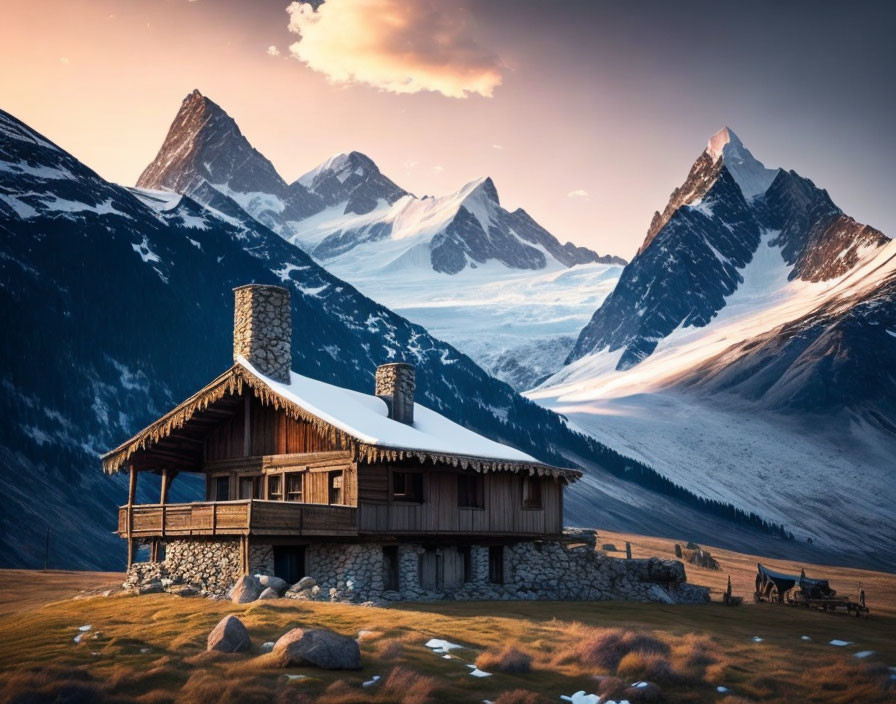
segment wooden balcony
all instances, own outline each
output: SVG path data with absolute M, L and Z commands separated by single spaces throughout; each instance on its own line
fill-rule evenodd
M 141 504 L 131 506 L 131 530 L 128 530 L 128 506 L 119 507 L 118 534 L 124 538 L 170 538 L 196 536 L 288 535 L 293 536 L 357 536 L 357 508 L 350 506 L 300 503 L 296 502 L 256 500 L 238 500 L 240 501 L 202 502 L 182 504 Z

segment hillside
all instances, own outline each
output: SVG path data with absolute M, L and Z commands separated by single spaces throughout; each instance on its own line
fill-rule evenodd
M 177 693 L 179 701 L 263 702 L 275 697 L 310 697 L 323 702 L 386 702 L 413 696 L 417 702 L 520 701 L 502 693 L 526 689 L 533 702 L 550 702 L 579 691 L 598 693 L 598 676 L 620 675 L 625 687 L 644 678 L 657 683 L 666 702 L 742 704 L 747 701 L 780 704 L 802 701 L 835 704 L 858 701 L 882 704 L 892 701 L 891 665 L 896 659 L 892 632 L 896 622 L 896 577 L 888 574 L 771 560 L 705 545 L 722 566 L 718 573 L 688 566 L 689 580 L 713 587 L 715 600 L 729 573 L 736 592 L 749 597 L 757 559 L 777 568 L 830 577 L 833 588 L 849 593 L 863 583 L 872 613 L 866 620 L 748 602 L 736 609 L 715 604 L 690 607 L 610 602 L 509 602 L 405 603 L 386 609 L 322 603 L 300 603 L 284 599 L 243 605 L 170 595 L 118 596 L 70 599 L 80 587 L 94 593 L 109 587 L 115 575 L 71 573 L 43 579 L 41 573 L 0 570 L 0 687 L 7 698 L 37 692 L 50 697 L 67 690 L 93 697 L 139 696 L 165 699 Z M 307 626 L 323 626 L 360 637 L 363 669 L 357 672 L 329 672 L 307 668 L 276 669 L 259 645 L 274 639 L 298 621 Z M 203 653 L 206 634 L 228 612 L 245 621 L 254 645 L 249 654 L 214 657 Z M 632 633 L 660 651 L 661 670 L 655 656 L 608 661 L 600 640 L 618 632 Z M 622 547 L 630 539 L 635 557 L 672 555 L 672 540 L 602 532 L 598 541 Z M 490 654 L 510 645 L 532 657 L 531 672 L 504 673 Z M 447 660 L 424 645 L 432 637 L 460 645 Z M 71 641 L 82 624 L 92 626 L 81 645 Z M 27 584 L 29 601 L 8 608 Z M 470 667 L 475 661 L 490 677 L 470 677 Z

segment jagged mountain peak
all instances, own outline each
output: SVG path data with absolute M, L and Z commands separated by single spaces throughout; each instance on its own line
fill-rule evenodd
M 234 119 L 216 103 L 204 95 L 197 89 L 185 97 L 156 158 L 142 173 L 136 184 L 139 188 L 167 189 L 189 194 L 194 189 L 206 182 L 232 191 L 247 192 L 257 191 L 280 192 L 287 186 L 270 161 L 252 147 L 240 130 Z
M 381 173 L 375 162 L 369 156 L 357 151 L 352 151 L 347 153 L 343 152 L 333 155 L 313 169 L 299 178 L 296 182 L 307 188 L 313 188 L 315 182 L 329 175 L 334 175 L 338 178 L 342 177 L 343 181 L 354 171 L 363 176 L 369 173 L 377 174 Z
M 382 173 L 374 160 L 357 150 L 346 153 L 339 153 L 329 158 L 291 184 L 290 189 L 304 191 L 321 199 L 323 206 L 328 207 L 344 203 L 344 213 L 365 214 L 377 209 L 382 203 L 391 204 L 408 194 Z
M 778 173 L 779 169 L 768 169 L 746 148 L 736 134 L 727 126 L 719 130 L 709 139 L 705 152 L 715 164 L 721 161 L 737 183 L 745 198 L 749 200 L 765 192 L 773 182 Z
M 737 149 L 743 149 L 743 144 L 734 132 L 729 127 L 725 126 L 712 135 L 707 144 L 706 150 L 715 162 L 721 157 L 726 147 Z
M 482 197 L 492 202 L 497 205 L 501 205 L 497 189 L 491 177 L 481 177 L 469 182 L 463 186 L 460 192 L 464 200 L 472 198 Z

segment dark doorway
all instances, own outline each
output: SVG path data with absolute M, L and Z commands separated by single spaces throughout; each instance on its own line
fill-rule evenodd
M 274 546 L 273 550 L 274 554 L 274 575 L 281 578 L 291 585 L 296 583 L 304 576 L 306 571 L 305 564 L 305 546 Z
M 399 569 L 398 550 L 397 546 L 383 546 L 383 579 L 384 589 L 388 591 L 399 591 Z
M 229 477 L 227 476 L 216 477 L 215 484 L 215 501 L 229 501 Z
M 463 562 L 463 583 L 469 583 L 473 581 L 473 573 L 472 552 L 470 546 L 464 546 L 459 549 Z
M 489 546 L 489 581 L 494 584 L 504 585 L 504 550 L 503 546 Z
M 419 580 L 422 589 L 429 591 L 437 591 L 442 588 L 443 580 L 443 569 L 441 552 L 434 548 L 426 548 L 424 552 L 419 555 Z

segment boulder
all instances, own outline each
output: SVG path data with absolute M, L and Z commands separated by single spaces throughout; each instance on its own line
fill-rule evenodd
M 250 575 L 240 577 L 231 592 L 231 600 L 235 603 L 248 603 L 256 600 L 264 589 L 256 578 Z
M 353 638 L 344 636 L 327 629 L 312 629 L 294 628 L 281 637 L 272 648 L 278 666 L 285 667 L 300 665 L 311 665 L 324 669 L 361 669 L 361 662 L 359 645 Z
M 207 639 L 207 651 L 213 650 L 227 653 L 248 651 L 251 646 L 251 641 L 247 630 L 240 620 L 235 615 L 228 615 L 222 619 L 210 633 Z
M 720 570 L 720 566 L 717 560 L 713 558 L 710 552 L 700 548 L 699 548 L 688 555 L 688 561 L 692 564 L 700 566 L 707 569 L 716 570 Z
M 283 594 L 289 586 L 287 582 L 281 578 L 270 575 L 254 575 L 263 588 L 271 588 L 276 591 L 279 595 Z
M 296 583 L 289 588 L 289 591 L 298 592 L 312 589 L 313 587 L 317 586 L 316 580 L 309 576 L 305 576 Z
M 696 550 L 701 549 L 699 545 L 691 541 L 686 544 L 686 548 L 689 550 Z
M 280 598 L 280 594 L 275 589 L 271 587 L 266 587 L 261 593 L 258 598 L 259 600 L 276 599 Z

